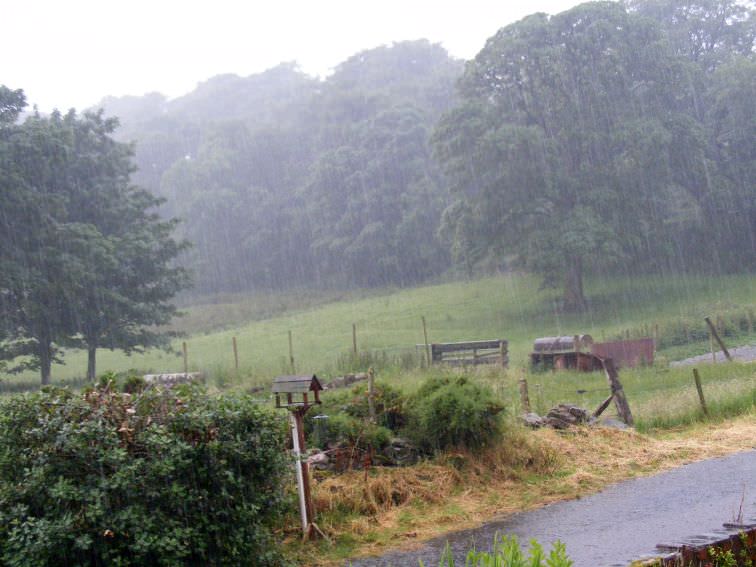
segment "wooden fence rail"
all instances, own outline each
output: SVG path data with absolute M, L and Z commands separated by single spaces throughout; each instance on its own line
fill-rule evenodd
M 487 364 L 498 364 L 505 368 L 508 366 L 508 341 L 500 339 L 492 340 L 468 341 L 449 343 L 434 343 L 430 345 L 431 357 L 432 364 L 444 364 L 456 366 Z

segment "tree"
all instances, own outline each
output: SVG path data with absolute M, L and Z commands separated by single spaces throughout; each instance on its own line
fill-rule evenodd
M 543 276 L 546 285 L 562 282 L 566 308 L 584 308 L 583 276 L 586 270 L 636 258 L 656 246 L 665 229 L 661 196 L 673 177 L 669 161 L 675 131 L 690 136 L 691 125 L 684 114 L 689 98 L 682 69 L 657 28 L 644 19 L 627 13 L 622 6 L 609 2 L 587 3 L 552 17 L 537 13 L 499 31 L 468 66 L 460 83 L 462 104 L 444 116 L 434 134 L 435 151 L 445 169 L 457 199 L 471 207 L 469 214 L 447 214 L 447 221 L 463 220 L 481 225 L 475 232 L 497 253 L 509 256 Z M 470 234 L 472 230 L 446 229 L 451 234 Z
M 20 113 L 26 105 L 25 96 L 22 90 L 12 90 L 4 85 L 0 85 L 0 126 L 4 126 L 9 124 L 13 124 L 17 119 Z
M 88 350 L 88 379 L 95 379 L 97 348 L 121 349 L 128 353 L 142 348 L 167 345 L 170 335 L 154 330 L 170 321 L 178 310 L 168 301 L 188 284 L 188 275 L 185 269 L 175 266 L 174 262 L 187 245 L 172 238 L 177 220 L 161 221 L 156 211 L 161 202 L 149 193 L 130 184 L 130 176 L 134 170 L 132 163 L 133 147 L 113 141 L 112 135 L 118 123 L 116 119 L 105 119 L 101 111 L 77 117 L 73 112 L 66 115 L 65 120 L 71 132 L 74 149 L 67 171 L 67 182 L 70 187 L 67 221 L 84 235 L 76 252 L 82 261 L 75 275 L 76 286 L 74 315 L 78 333 L 75 341 Z
M 0 148 L 0 239 L 4 244 L 0 252 L 0 317 L 4 330 L 4 340 L 0 347 L 0 358 L 18 361 L 11 370 L 40 369 L 43 384 L 49 383 L 52 363 L 59 359 L 60 343 L 76 332 L 70 293 L 72 286 L 69 269 L 77 260 L 67 249 L 75 236 L 60 219 L 64 201 L 62 194 L 56 190 L 62 185 L 58 173 L 65 167 L 68 145 L 60 114 L 55 113 L 47 120 L 34 115 L 22 125 L 4 127 Z
M 61 347 L 85 346 L 89 353 L 88 376 L 94 378 L 96 349 L 101 346 L 129 351 L 162 343 L 167 337 L 153 329 L 168 322 L 176 310 L 167 301 L 188 284 L 185 270 L 172 265 L 184 245 L 171 237 L 176 221 L 161 221 L 154 211 L 160 200 L 130 184 L 132 148 L 110 138 L 118 122 L 104 119 L 101 113 L 78 115 L 72 110 L 64 116 L 55 111 L 49 118 L 35 114 L 3 136 L 0 155 L 2 209 L 0 230 L 3 241 L 9 243 L 0 254 L 0 315 L 5 333 L 0 358 L 17 361 L 13 370 L 39 369 L 43 384 L 49 383 L 52 363 L 60 359 Z
M 659 23 L 675 52 L 700 66 L 702 70 L 709 72 L 728 60 L 734 55 L 749 56 L 753 54 L 756 40 L 756 21 L 753 2 L 744 2 L 737 0 L 624 0 L 631 11 L 650 18 Z

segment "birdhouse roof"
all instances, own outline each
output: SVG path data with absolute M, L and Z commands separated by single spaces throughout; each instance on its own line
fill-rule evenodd
M 305 393 L 311 391 L 319 391 L 323 389 L 316 375 L 305 375 L 301 376 L 280 376 L 275 378 L 272 387 L 272 393 Z

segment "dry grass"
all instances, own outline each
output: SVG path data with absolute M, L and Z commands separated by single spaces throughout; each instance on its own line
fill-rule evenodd
M 317 561 L 313 563 L 311 549 L 307 565 L 335 565 L 345 557 L 381 553 L 390 548 L 411 547 L 422 541 L 449 531 L 470 528 L 490 520 L 557 501 L 577 498 L 600 490 L 609 484 L 632 477 L 651 474 L 695 461 L 724 455 L 753 448 L 756 437 L 756 416 L 752 414 L 722 424 L 706 425 L 665 433 L 663 437 L 650 437 L 631 431 L 597 428 L 579 428 L 563 432 L 545 430 L 535 431 L 511 430 L 502 444 L 476 456 L 463 451 L 448 454 L 432 463 L 424 463 L 414 467 L 358 471 L 319 479 L 314 488 L 314 497 L 321 525 L 336 542 L 335 546 L 320 544 Z M 304 547 L 295 554 L 308 553 Z
M 389 469 L 374 469 L 370 471 L 353 471 L 314 482 L 313 498 L 316 509 L 320 512 L 333 512 L 338 511 L 375 516 L 407 503 L 412 499 L 427 503 L 438 503 L 463 480 L 461 476 L 453 467 L 424 463 L 413 467 Z

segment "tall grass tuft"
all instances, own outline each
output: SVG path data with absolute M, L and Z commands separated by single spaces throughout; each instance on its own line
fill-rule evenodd
M 570 567 L 574 564 L 567 555 L 565 545 L 557 540 L 554 544 L 548 555 L 546 555 L 542 546 L 535 540 L 531 540 L 527 555 L 523 552 L 516 536 L 498 536 L 494 538 L 493 549 L 489 552 L 479 552 L 474 549 L 468 552 L 465 562 L 465 567 Z M 439 561 L 439 567 L 455 567 L 455 560 L 448 544 Z M 424 567 L 421 560 L 419 566 Z

